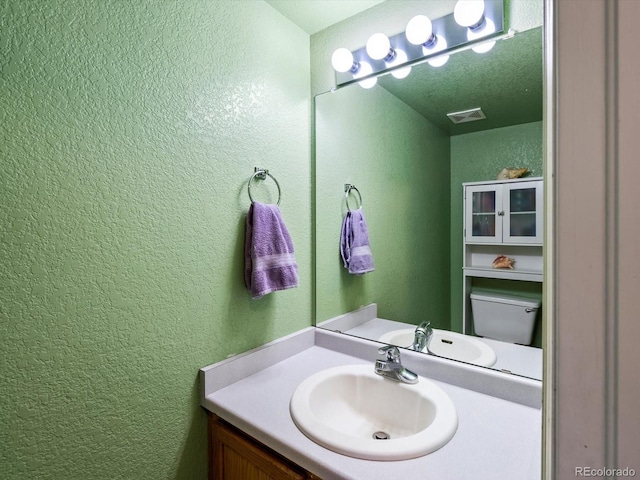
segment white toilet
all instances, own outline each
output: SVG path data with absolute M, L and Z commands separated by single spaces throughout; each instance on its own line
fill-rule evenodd
M 524 345 L 531 345 L 535 326 L 536 316 L 541 304 L 538 300 L 527 298 L 478 291 L 470 294 L 472 308 L 474 328 L 476 335 L 502 341 Z

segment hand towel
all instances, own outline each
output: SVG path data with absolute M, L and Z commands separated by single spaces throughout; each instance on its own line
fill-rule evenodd
M 298 269 L 294 254 L 293 244 L 290 235 L 277 205 L 252 202 L 246 219 L 245 258 L 245 283 L 254 300 L 272 292 L 297 287 L 298 283 Z
M 370 246 L 368 230 L 362 209 L 348 211 L 342 225 L 340 249 L 344 267 L 348 269 L 349 273 L 359 275 L 374 271 L 374 264 Z

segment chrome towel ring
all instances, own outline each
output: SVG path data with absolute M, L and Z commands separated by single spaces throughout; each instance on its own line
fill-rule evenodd
M 250 199 L 253 204 L 254 201 L 251 192 L 251 184 L 254 179 L 265 180 L 267 176 L 271 178 L 275 183 L 277 187 L 278 191 L 278 199 L 276 205 L 279 206 L 281 198 L 281 191 L 280 186 L 278 182 L 275 177 L 271 175 L 267 169 L 257 167 L 253 167 L 255 172 L 250 178 L 248 184 L 248 194 Z
M 345 184 L 344 187 L 345 195 L 345 199 L 346 205 L 348 210 L 351 211 L 352 209 L 350 208 L 349 201 L 350 192 L 353 190 L 357 193 L 359 204 L 357 208 L 358 209 L 362 208 L 362 197 L 359 191 L 355 185 L 349 184 Z

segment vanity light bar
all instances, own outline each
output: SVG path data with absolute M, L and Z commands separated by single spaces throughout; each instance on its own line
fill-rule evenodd
M 446 40 L 447 48 L 425 56 L 422 45 L 415 45 L 409 42 L 404 31 L 388 38 L 392 50 L 401 50 L 407 55 L 407 60 L 402 63 L 395 63 L 391 66 L 383 60 L 372 59 L 367 53 L 366 46 L 352 52 L 353 58 L 353 65 L 358 65 L 364 63 L 371 66 L 371 72 L 365 75 L 360 74 L 355 79 L 353 71 L 340 72 L 336 70 L 336 86 L 343 86 L 378 76 L 381 73 L 397 69 L 401 65 L 407 67 L 440 57 L 464 49 L 470 48 L 475 45 L 485 43 L 490 39 L 496 39 L 504 34 L 504 9 L 503 0 L 484 0 L 484 15 L 492 20 L 495 25 L 494 33 L 470 41 L 467 37 L 468 28 L 459 25 L 456 21 L 453 13 L 436 19 L 432 20 L 433 34 L 442 37 Z

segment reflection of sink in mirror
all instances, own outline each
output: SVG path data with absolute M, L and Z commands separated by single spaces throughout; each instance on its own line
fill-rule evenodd
M 405 384 L 376 375 L 372 365 L 351 365 L 336 367 L 321 371 L 304 380 L 295 390 L 290 403 L 290 413 L 298 428 L 313 441 L 333 451 L 357 458 L 372 460 L 403 460 L 423 456 L 444 446 L 453 436 L 457 429 L 457 415 L 455 407 L 448 395 L 433 382 L 422 377 L 417 384 Z
M 486 367 L 491 367 L 495 364 L 497 359 L 495 351 L 488 345 L 481 340 L 470 336 L 443 330 L 433 329 L 433 335 L 429 347 L 429 352 L 439 356 L 451 359 Z M 383 335 L 378 339 L 380 342 L 404 347 L 409 347 L 412 343 L 414 339 L 415 328 L 407 328 L 392 331 Z
M 337 331 L 362 338 L 378 340 L 382 336 L 390 332 L 405 329 L 415 329 L 417 325 L 378 317 L 377 304 L 373 303 L 355 310 L 320 323 L 316 326 L 322 328 Z M 471 336 L 471 338 L 476 339 L 491 347 L 497 356 L 496 363 L 489 368 L 540 380 L 542 379 L 542 349 L 486 338 Z M 404 345 L 411 345 L 411 340 Z

